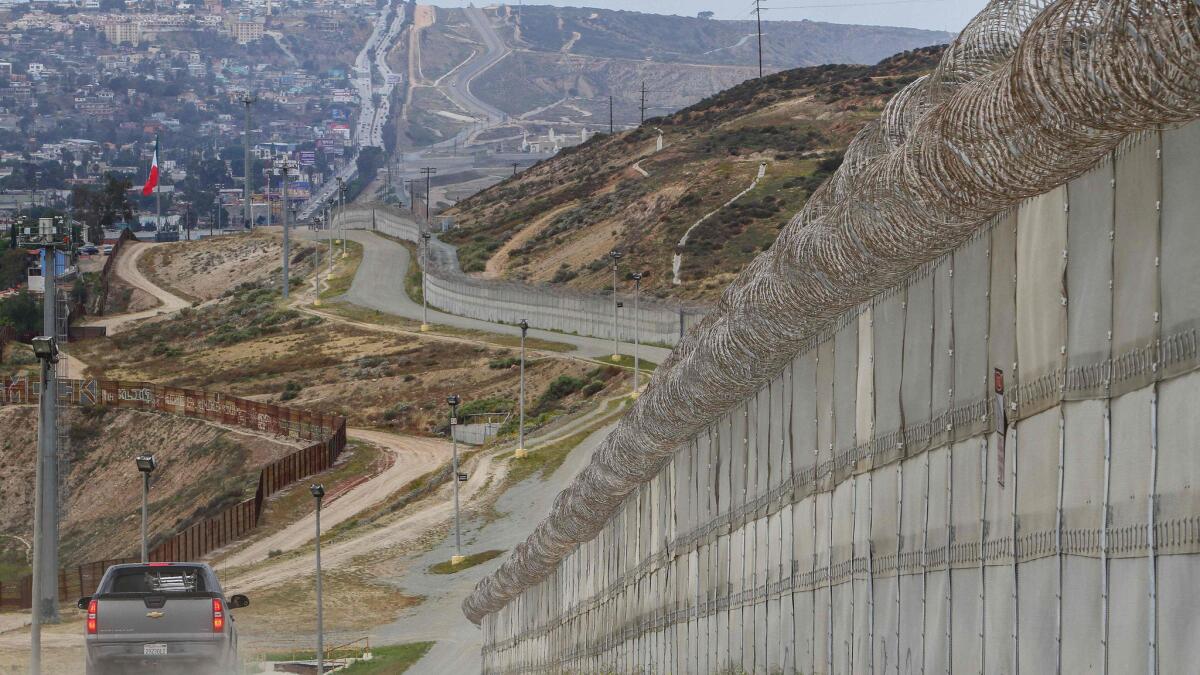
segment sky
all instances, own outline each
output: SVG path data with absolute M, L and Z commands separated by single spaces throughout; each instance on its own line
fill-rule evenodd
M 762 0 L 764 20 L 799 20 L 806 19 L 829 22 L 913 27 L 957 32 L 986 4 L 986 0 Z M 691 16 L 705 10 L 714 12 L 717 19 L 752 19 L 753 0 L 523 0 L 531 5 L 583 6 Z M 420 0 L 431 4 L 445 6 L 466 6 L 469 0 Z M 494 3 L 487 0 L 475 0 L 476 6 L 486 6 Z M 507 4 L 517 4 L 517 0 L 512 0 Z

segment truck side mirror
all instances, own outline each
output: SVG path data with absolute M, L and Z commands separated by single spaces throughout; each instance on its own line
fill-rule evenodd
M 239 594 L 235 594 L 229 598 L 229 606 L 231 609 L 238 608 L 243 608 L 249 606 L 250 602 L 247 596 Z
M 79 599 L 76 604 L 77 608 L 81 610 L 87 610 L 88 607 L 91 600 L 91 596 L 84 596 Z

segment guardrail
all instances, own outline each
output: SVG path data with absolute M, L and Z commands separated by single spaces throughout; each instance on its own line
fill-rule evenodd
M 609 293 L 589 293 L 559 286 L 503 280 L 475 278 L 460 271 L 454 246 L 433 239 L 428 253 L 427 292 L 430 305 L 452 314 L 491 322 L 516 324 L 523 317 L 535 328 L 606 339 L 613 339 L 613 296 Z M 620 293 L 617 300 L 625 304 L 617 324 L 621 342 L 632 342 L 635 318 L 642 342 L 673 345 L 708 312 L 707 307 L 668 303 L 641 296 L 637 316 L 633 317 L 634 297 Z M 372 208 L 349 209 L 335 221 L 349 229 L 373 230 L 413 243 L 419 243 L 421 231 L 417 223 L 392 207 L 377 206 Z
M 184 523 L 179 531 L 155 544 L 149 554 L 152 561 L 195 560 L 239 538 L 257 527 L 266 498 L 299 480 L 329 468 L 346 446 L 346 421 L 343 417 L 283 407 L 217 393 L 147 383 L 106 380 L 64 380 L 59 381 L 61 399 L 69 404 L 88 407 L 107 406 L 179 415 L 312 443 L 261 468 L 255 496 L 206 516 L 199 516 Z M 89 594 L 108 565 L 132 560 L 123 558 L 87 563 L 59 571 L 59 596 L 62 601 Z M 39 388 L 24 375 L 13 378 L 0 378 L 0 405 L 35 404 L 39 397 Z M 31 579 L 27 577 L 19 581 L 0 584 L 0 608 L 29 608 Z

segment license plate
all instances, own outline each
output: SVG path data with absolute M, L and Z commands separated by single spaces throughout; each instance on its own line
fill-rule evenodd
M 159 643 L 157 644 L 145 644 L 143 650 L 143 654 L 149 656 L 168 655 L 168 649 L 167 644 Z

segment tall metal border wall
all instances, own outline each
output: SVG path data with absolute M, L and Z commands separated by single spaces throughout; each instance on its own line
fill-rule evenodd
M 446 250 L 432 256 L 428 271 L 428 300 L 431 305 L 452 314 L 493 322 L 514 324 L 524 317 L 532 327 L 606 339 L 613 339 L 613 310 L 611 294 L 592 294 L 561 288 L 501 280 L 475 278 L 458 271 L 456 261 L 442 260 L 450 255 L 449 246 L 443 244 Z M 705 312 L 703 308 L 666 304 L 643 296 L 639 303 L 640 340 L 647 343 L 676 344 L 682 335 L 702 318 Z M 336 221 L 351 229 L 372 229 L 409 242 L 419 242 L 420 231 L 417 223 L 388 207 L 350 209 Z M 620 339 L 625 343 L 633 340 L 633 296 L 622 294 L 618 299 L 624 303 L 619 322 Z
M 1130 138 L 1093 170 L 998 217 L 959 248 L 844 316 L 769 384 L 684 446 L 658 476 L 634 492 L 595 538 L 580 545 L 545 579 L 482 620 L 484 672 L 996 672 L 1186 672 L 1200 660 L 1200 461 L 1195 448 L 1200 428 L 1200 122 Z M 996 370 L 1004 373 L 1004 403 L 995 396 Z

